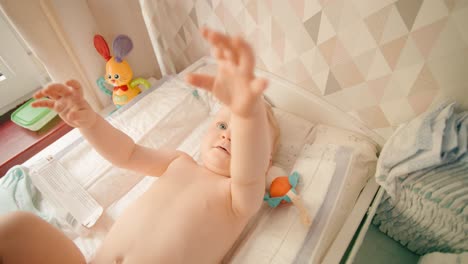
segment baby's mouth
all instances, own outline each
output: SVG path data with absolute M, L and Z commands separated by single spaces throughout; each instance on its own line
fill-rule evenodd
M 222 146 L 219 146 L 215 147 L 225 152 L 229 155 L 230 155 L 230 151 L 224 147 Z

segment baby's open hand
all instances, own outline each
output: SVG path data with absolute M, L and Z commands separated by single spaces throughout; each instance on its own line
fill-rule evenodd
M 72 127 L 81 128 L 90 128 L 94 123 L 97 115 L 91 108 L 84 98 L 80 83 L 74 80 L 70 80 L 63 84 L 52 84 L 36 92 L 33 97 L 36 99 L 47 97 L 41 100 L 36 101 L 32 103 L 32 107 L 45 107 L 56 111 L 64 121 Z
M 263 92 L 267 86 L 267 80 L 254 77 L 255 58 L 251 46 L 239 37 L 233 38 L 223 34 L 207 29 L 203 29 L 202 33 L 205 39 L 212 45 L 213 49 L 214 55 L 218 61 L 218 71 L 216 76 L 212 76 L 201 74 L 191 74 L 187 76 L 187 82 L 211 92 L 235 114 L 244 117 L 249 117 L 256 108 Z

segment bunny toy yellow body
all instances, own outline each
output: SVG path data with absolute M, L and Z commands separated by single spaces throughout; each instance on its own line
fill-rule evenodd
M 101 56 L 107 61 L 106 66 L 106 76 L 98 79 L 97 83 L 100 89 L 112 96 L 113 103 L 118 107 L 125 105 L 138 95 L 142 91 L 138 85 L 142 85 L 146 89 L 150 87 L 149 82 L 143 78 L 139 78 L 132 80 L 133 76 L 133 72 L 127 61 L 123 59 L 133 48 L 133 44 L 130 38 L 125 35 L 120 35 L 115 38 L 113 45 L 114 56 L 111 56 L 109 48 L 104 38 L 100 35 L 94 35 L 94 46 Z M 112 92 L 107 89 L 104 84 L 106 82 L 113 86 L 113 90 Z

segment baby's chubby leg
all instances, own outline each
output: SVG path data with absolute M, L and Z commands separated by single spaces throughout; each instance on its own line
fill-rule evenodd
M 33 214 L 25 212 L 15 212 L 10 214 L 0 217 L 0 264 L 21 263 L 65 263 L 69 264 L 80 263 L 85 263 L 85 259 L 79 250 L 72 241 L 67 238 L 62 232 Z

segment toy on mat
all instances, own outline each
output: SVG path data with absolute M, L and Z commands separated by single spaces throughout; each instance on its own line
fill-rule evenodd
M 297 193 L 296 188 L 299 179 L 299 175 L 297 172 L 293 172 L 290 176 L 281 176 L 274 178 L 269 187 L 269 192 L 265 193 L 264 199 L 272 208 L 276 207 L 280 204 L 293 203 L 299 211 L 300 215 L 302 221 L 305 226 L 311 226 L 312 220 L 301 198 Z
M 94 35 L 94 45 L 99 54 L 107 61 L 106 66 L 106 73 L 105 77 L 100 77 L 97 81 L 98 87 L 107 94 L 112 96 L 113 102 L 117 107 L 123 106 L 129 102 L 142 91 L 138 85 L 142 85 L 146 89 L 150 88 L 150 84 L 146 79 L 138 78 L 132 80 L 133 74 L 131 67 L 124 58 L 133 49 L 133 44 L 130 38 L 125 35 L 120 35 L 115 38 L 113 42 L 113 48 L 114 56 L 110 56 L 110 51 L 107 43 L 101 35 Z M 105 81 L 114 87 L 113 91 L 109 91 L 105 86 Z

